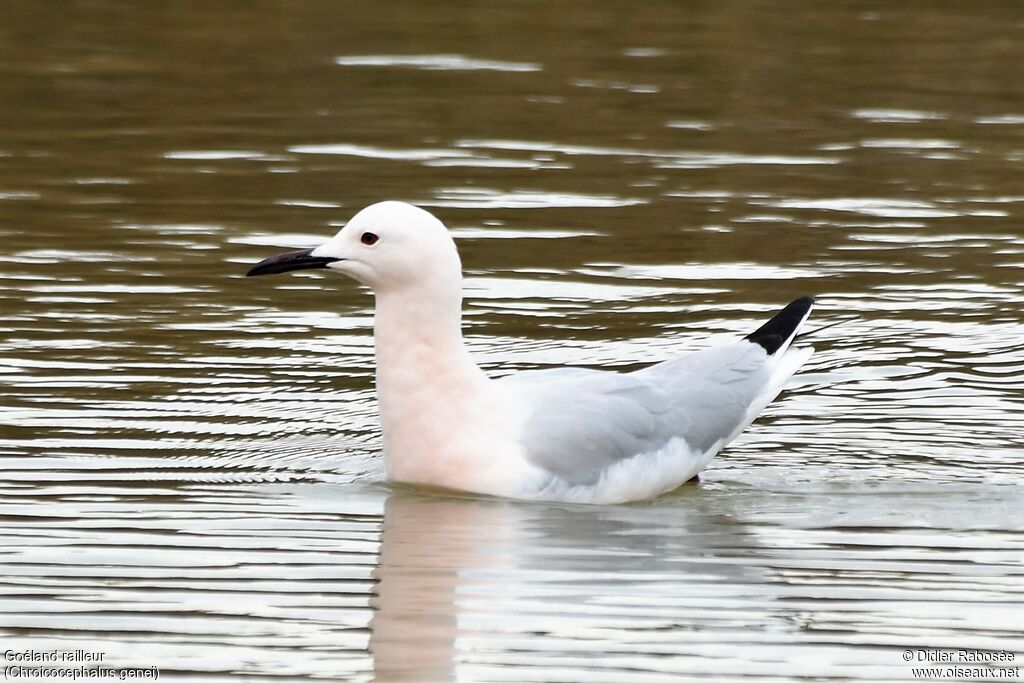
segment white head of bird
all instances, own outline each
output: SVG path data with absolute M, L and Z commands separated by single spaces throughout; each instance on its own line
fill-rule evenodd
M 360 211 L 330 240 L 310 252 L 311 259 L 326 259 L 326 267 L 349 276 L 380 294 L 427 287 L 433 289 L 438 284 L 461 287 L 461 264 L 454 242 L 443 223 L 425 210 L 402 202 L 390 201 L 374 204 Z

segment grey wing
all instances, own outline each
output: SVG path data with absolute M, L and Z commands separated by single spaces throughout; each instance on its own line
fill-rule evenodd
M 530 408 L 521 439 L 529 460 L 572 485 L 594 485 L 607 468 L 634 455 L 658 450 L 673 438 L 684 438 L 693 451 L 703 452 L 720 442 L 727 442 L 747 423 L 750 404 L 763 389 L 765 352 L 749 342 L 694 353 L 628 374 L 590 370 L 544 371 L 505 380 L 518 387 Z

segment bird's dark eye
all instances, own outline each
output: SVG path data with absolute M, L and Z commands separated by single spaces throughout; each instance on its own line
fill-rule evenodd
M 360 238 L 361 242 L 366 245 L 372 245 L 376 243 L 379 239 L 378 235 L 370 232 L 364 232 Z

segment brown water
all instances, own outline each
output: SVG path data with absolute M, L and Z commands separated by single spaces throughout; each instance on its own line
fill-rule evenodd
M 0 457 L 0 650 L 98 650 L 108 665 L 158 667 L 163 678 L 295 680 L 650 681 L 699 679 L 914 679 L 904 649 L 971 648 L 1023 653 L 1024 233 L 1024 7 L 1015 2 L 585 2 L 567 3 L 129 2 L 11 0 L 0 11 Z M 282 249 L 316 245 L 363 205 L 389 197 L 434 209 L 456 234 L 468 272 L 466 317 L 472 348 L 494 374 L 567 363 L 621 369 L 742 333 L 795 295 L 815 294 L 819 324 L 854 318 L 814 337 L 817 353 L 780 402 L 713 463 L 700 485 L 647 504 L 612 507 L 543 505 L 432 496 L 383 484 L 372 382 L 371 298 L 342 278 L 303 273 L 252 281 L 241 276 L 248 264 Z

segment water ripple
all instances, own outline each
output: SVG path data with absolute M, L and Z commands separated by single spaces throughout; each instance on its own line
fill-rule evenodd
M 437 189 L 436 199 L 417 202 L 421 205 L 428 206 L 470 208 L 532 208 L 577 207 L 605 208 L 631 206 L 647 203 L 647 199 L 618 197 L 609 195 L 590 195 L 567 192 L 549 192 L 524 190 L 504 191 L 487 188 L 466 188 L 455 187 Z
M 493 60 L 474 58 L 456 54 L 443 54 L 423 55 L 411 54 L 409 55 L 350 55 L 335 57 L 335 63 L 342 66 L 395 67 L 401 67 L 432 71 L 493 71 L 516 72 L 534 72 L 541 71 L 543 67 L 537 63 Z

